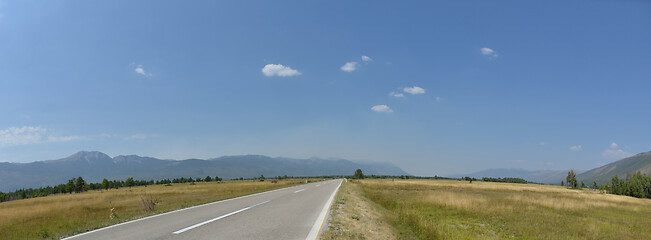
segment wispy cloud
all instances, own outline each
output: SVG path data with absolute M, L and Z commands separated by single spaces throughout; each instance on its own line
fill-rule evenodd
M 539 143 L 540 146 L 544 146 L 547 145 L 547 142 L 542 141 L 540 142 Z
M 147 134 L 137 133 L 139 134 L 135 134 L 122 138 L 125 140 L 143 140 L 151 137 L 158 136 L 155 134 Z
M 619 149 L 606 149 L 602 154 L 603 158 L 618 159 L 625 158 L 633 155 L 632 153 L 624 151 L 625 150 Z
M 404 96 L 404 94 L 402 93 L 397 93 L 392 91 L 392 92 L 389 93 L 389 97 L 390 96 L 398 98 L 403 98 Z
M 84 138 L 80 136 L 56 136 L 49 133 L 47 129 L 37 126 L 24 126 L 22 127 L 10 127 L 4 130 L 0 130 L 0 147 L 9 146 L 13 146 L 34 144 L 50 142 L 64 142 L 82 139 Z
M 376 112 L 387 113 L 391 113 L 394 111 L 391 108 L 386 105 L 376 105 L 371 108 L 371 109 Z
M 481 54 L 494 58 L 496 58 L 498 57 L 498 53 L 494 50 L 490 48 L 485 48 L 487 47 L 480 49 Z
M 288 77 L 300 75 L 302 74 L 297 70 L 290 68 L 292 67 L 285 66 L 281 64 L 267 64 L 261 70 L 264 75 L 268 77 L 277 76 L 284 77 Z
M 437 102 L 440 102 L 445 100 L 446 99 L 438 96 L 435 98 L 436 103 Z
M 367 56 L 363 56 L 361 57 L 362 61 L 366 62 L 373 61 L 373 59 Z
M 573 151 L 580 151 L 582 150 L 582 146 L 581 145 L 577 145 L 575 146 L 571 146 L 569 149 Z
M 424 94 L 426 92 L 425 89 L 422 88 L 417 86 L 412 86 L 414 87 L 407 87 L 403 88 L 404 93 L 405 92 L 413 95 L 418 94 Z
M 350 72 L 355 71 L 358 63 L 353 61 L 352 61 L 344 64 L 340 69 L 343 71 Z

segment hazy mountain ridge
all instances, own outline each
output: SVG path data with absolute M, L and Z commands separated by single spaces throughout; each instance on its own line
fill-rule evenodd
M 80 176 L 89 182 L 101 182 L 102 178 L 123 180 L 129 177 L 134 177 L 135 179 L 156 180 L 168 178 L 218 176 L 225 179 L 244 177 L 257 177 L 263 174 L 267 177 L 282 176 L 352 175 L 357 168 L 362 168 L 365 174 L 388 175 L 409 175 L 401 169 L 388 163 L 359 163 L 341 159 L 336 160 L 310 159 L 274 158 L 258 155 L 226 156 L 208 159 L 165 160 L 149 157 L 143 157 L 135 155 L 121 155 L 112 158 L 104 153 L 94 151 L 90 152 L 82 151 L 65 158 L 54 160 L 39 161 L 30 163 L 12 163 L 0 162 L 0 190 L 5 192 L 23 188 L 50 186 L 67 182 L 71 178 Z
M 614 176 L 624 177 L 629 173 L 634 174 L 639 171 L 643 174 L 651 175 L 651 151 L 634 155 L 587 171 L 581 170 L 574 170 L 577 174 L 577 181 L 582 181 L 587 185 L 591 185 L 594 180 L 599 184 L 604 184 L 611 181 Z M 565 181 L 569 170 L 528 170 L 517 168 L 497 168 L 495 169 L 489 169 L 473 173 L 462 175 L 455 175 L 451 177 L 462 177 L 466 176 L 478 178 L 487 177 L 513 177 L 522 178 L 528 181 L 541 183 L 554 184 L 560 184 L 561 181 Z
M 639 171 L 643 174 L 651 175 L 651 151 L 649 152 L 640 153 L 633 156 L 622 159 L 588 171 L 576 175 L 579 181 L 584 181 L 587 185 L 593 181 L 595 181 L 600 184 L 604 184 L 611 181 L 611 180 L 616 174 L 621 178 L 626 176 L 627 173 L 634 174 Z

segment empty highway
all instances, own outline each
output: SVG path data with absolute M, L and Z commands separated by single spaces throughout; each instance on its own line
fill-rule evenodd
M 215 202 L 156 215 L 99 229 L 66 238 L 75 240 L 88 239 L 100 240 L 131 239 L 316 239 L 326 216 L 326 212 L 342 180 L 338 179 L 301 185 Z

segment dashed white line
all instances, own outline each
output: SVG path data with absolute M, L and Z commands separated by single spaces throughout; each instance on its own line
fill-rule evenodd
M 293 193 L 297 193 L 305 190 L 306 189 L 301 189 L 296 191 Z
M 247 210 L 260 205 L 270 202 L 270 200 L 267 200 L 267 201 L 250 206 L 233 212 L 223 215 L 213 219 L 196 224 L 177 231 L 173 232 L 173 234 L 179 234 L 184 232 L 201 226 L 210 223 L 227 217 L 233 215 Z

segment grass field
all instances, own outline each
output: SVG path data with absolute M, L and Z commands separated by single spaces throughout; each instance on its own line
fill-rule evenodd
M 306 181 L 302 179 L 288 179 L 272 183 L 268 181 L 234 181 L 199 183 L 192 185 L 188 183 L 176 184 L 169 186 L 161 185 L 94 191 L 76 194 L 61 194 L 44 197 L 6 202 L 0 203 L 0 239 L 40 239 L 59 238 L 141 217 L 206 203 L 300 184 Z M 156 203 L 154 209 L 150 210 L 151 204 L 142 203 Z
M 363 194 L 389 211 L 384 217 L 397 229 L 399 239 L 502 239 L 506 238 L 523 239 L 648 239 L 651 234 L 651 199 L 640 199 L 624 196 L 604 194 L 591 190 L 568 189 L 564 187 L 542 185 L 481 182 L 476 181 L 471 184 L 465 181 L 433 180 L 387 180 L 365 180 L 359 181 Z

